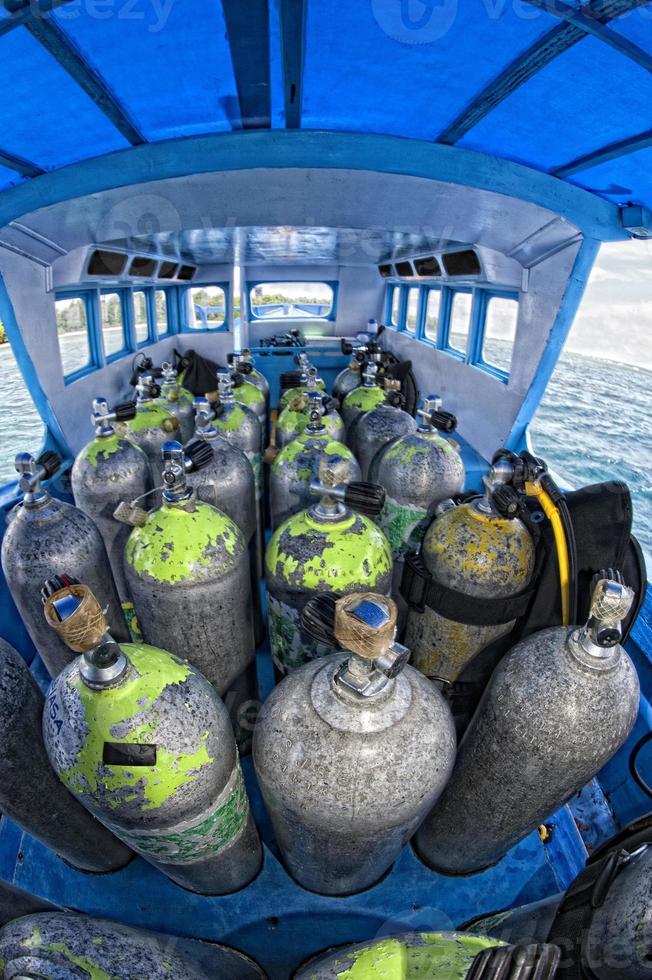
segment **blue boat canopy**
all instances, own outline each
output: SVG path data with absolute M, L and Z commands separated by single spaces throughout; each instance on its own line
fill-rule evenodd
M 3 0 L 0 16 L 0 190 L 6 190 L 87 159 L 145 144 L 248 129 L 284 129 L 383 134 L 460 147 L 522 164 L 581 187 L 613 203 L 652 206 L 652 4 L 633 0 L 448 0 L 249 0 Z

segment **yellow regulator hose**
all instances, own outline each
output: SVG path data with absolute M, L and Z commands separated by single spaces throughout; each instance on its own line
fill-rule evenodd
M 568 547 L 563 524 L 558 509 L 547 492 L 543 489 L 539 483 L 525 482 L 525 489 L 526 494 L 537 498 L 546 516 L 550 522 L 554 535 L 557 557 L 560 583 L 563 625 L 570 625 L 570 573 Z

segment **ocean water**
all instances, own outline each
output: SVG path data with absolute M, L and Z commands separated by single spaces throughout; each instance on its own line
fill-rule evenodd
M 652 574 L 652 372 L 636 367 L 576 354 L 562 354 L 541 405 L 531 426 L 533 448 L 568 487 L 577 487 L 609 479 L 625 480 L 631 489 L 634 506 L 634 530 L 647 557 L 648 569 Z M 13 458 L 20 451 L 38 452 L 42 443 L 43 425 L 34 408 L 9 345 L 0 345 L 0 485 L 15 478 Z M 76 365 L 75 334 L 61 337 L 62 344 L 71 347 L 66 353 L 69 371 Z

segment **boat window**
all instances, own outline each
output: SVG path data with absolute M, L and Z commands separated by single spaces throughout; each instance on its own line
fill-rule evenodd
M 57 298 L 55 302 L 55 308 L 58 342 L 64 379 L 68 380 L 91 366 L 92 359 L 88 323 L 89 319 L 87 302 L 84 296 L 79 295 Z
M 408 289 L 405 326 L 405 330 L 410 333 L 416 333 L 419 309 L 419 297 L 420 291 L 418 287 Z
M 391 288 L 390 301 L 390 325 L 394 327 L 398 327 L 400 322 L 401 292 L 401 287 L 395 286 Z
M 147 343 L 149 339 L 148 307 L 147 296 L 145 291 L 133 291 L 134 326 L 136 342 L 138 346 Z
M 402 261 L 395 264 L 396 274 L 401 277 L 411 278 L 415 275 L 413 267 L 411 261 Z
M 168 333 L 170 329 L 168 309 L 168 300 L 166 290 L 156 290 L 154 294 L 155 304 L 156 334 L 158 338 L 162 338 Z
M 442 294 L 439 289 L 430 289 L 427 294 L 427 298 L 425 318 L 425 336 L 435 344 L 438 339 L 438 333 Z
M 100 296 L 102 337 L 105 357 L 107 361 L 115 358 L 126 350 L 125 329 L 121 296 L 116 292 L 103 292 Z
M 453 291 L 451 297 L 451 305 L 447 343 L 447 347 L 458 353 L 465 355 L 467 351 L 471 319 L 472 301 L 472 296 L 471 292 Z
M 17 453 L 26 451 L 38 456 L 42 448 L 45 434 L 45 426 L 33 403 L 32 398 L 7 338 L 4 327 L 0 320 L 0 426 L 2 430 L 2 453 L 0 457 L 0 484 L 6 484 L 17 480 L 17 475 L 14 465 L 14 459 Z
M 251 315 L 255 319 L 287 319 L 334 318 L 334 289 L 331 284 L 324 282 L 265 282 L 254 284 L 250 289 L 249 295 Z
M 490 296 L 487 301 L 485 315 L 481 357 L 483 363 L 496 368 L 507 375 L 510 370 L 518 316 L 518 301 L 515 297 L 497 296 Z
M 190 288 L 186 291 L 187 317 L 187 324 L 190 329 L 220 329 L 226 322 L 226 296 L 223 288 L 216 285 L 205 285 Z

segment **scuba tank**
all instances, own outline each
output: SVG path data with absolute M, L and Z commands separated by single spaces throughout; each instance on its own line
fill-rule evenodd
M 293 515 L 276 530 L 270 539 L 265 558 L 269 637 L 272 657 L 278 670 L 284 673 L 330 651 L 305 634 L 300 628 L 300 614 L 308 599 L 319 591 L 340 595 L 365 589 L 389 595 L 392 573 L 391 551 L 385 537 L 370 518 L 378 515 L 385 495 L 380 487 L 365 483 L 344 483 L 343 475 L 350 465 L 334 456 L 323 458 L 320 464 L 320 481 L 310 484 L 310 492 L 321 499 L 307 510 Z
M 262 849 L 251 814 L 228 713 L 213 686 L 188 662 L 145 643 L 118 645 L 107 631 L 100 605 L 86 586 L 76 583 L 59 588 L 56 580 L 47 584 L 46 620 L 76 652 L 83 652 L 50 685 L 43 722 L 44 738 L 52 766 L 64 784 L 88 810 L 134 850 L 178 884 L 200 894 L 227 894 L 247 885 L 261 869 Z
M 368 478 L 371 463 L 377 453 L 388 443 L 416 432 L 417 424 L 413 417 L 402 409 L 403 400 L 400 381 L 386 377 L 384 381 L 385 395 L 385 403 L 357 418 L 348 431 L 348 442 L 360 464 L 364 480 Z
M 239 371 L 236 366 L 237 362 L 234 354 L 229 354 L 228 358 L 230 375 L 233 385 L 234 394 L 236 401 L 250 409 L 256 414 L 261 426 L 262 438 L 261 445 L 263 450 L 266 439 L 267 425 L 267 399 L 262 389 L 251 381 L 249 375 Z
M 464 927 L 471 933 L 481 932 L 511 943 L 552 942 L 564 950 L 563 964 L 559 971 L 558 980 L 649 980 L 652 943 L 652 822 L 649 814 L 621 831 L 591 854 L 585 867 L 564 894 L 556 895 L 542 901 L 475 919 Z
M 459 932 L 433 932 L 429 933 L 409 933 L 377 939 L 333 951 L 312 960 L 296 973 L 295 980 L 340 980 L 357 977 L 381 980 L 553 980 L 557 975 L 557 966 L 560 960 L 560 948 L 550 945 L 532 945 L 525 947 L 505 946 L 488 937 L 464 934 Z
M 229 372 L 218 371 L 217 375 L 218 381 L 218 401 L 212 405 L 214 413 L 214 425 L 225 439 L 244 453 L 251 465 L 254 473 L 257 508 L 257 565 L 258 577 L 262 577 L 264 553 L 264 484 L 262 466 L 262 449 L 263 435 L 258 418 L 254 412 L 235 399 L 231 377 Z
M 446 874 L 464 874 L 479 871 L 499 861 L 509 850 L 566 803 L 572 794 L 589 782 L 626 740 L 635 722 L 639 705 L 639 683 L 635 668 L 620 644 L 621 622 L 632 605 L 634 593 L 621 583 L 619 573 L 608 570 L 595 577 L 589 622 L 583 627 L 556 627 L 538 632 L 515 646 L 498 665 L 461 743 L 453 776 L 442 797 L 414 839 L 417 851 L 426 863 Z
M 451 502 L 441 504 L 423 540 L 420 554 L 407 559 L 401 590 L 410 605 L 406 630 L 406 641 L 412 644 L 414 665 L 429 677 L 449 683 L 454 682 L 477 655 L 491 643 L 509 634 L 515 625 L 516 613 L 530 598 L 529 587 L 535 569 L 536 551 L 531 532 L 522 518 L 524 513 L 515 489 L 501 481 L 510 477 L 499 462 L 485 479 L 485 495 L 456 506 Z M 432 597 L 423 596 L 420 607 L 415 607 L 411 590 L 415 575 L 423 575 Z M 483 616 L 485 605 L 497 605 L 498 615 Z
M 356 419 L 361 415 L 380 407 L 385 401 L 384 389 L 380 387 L 377 379 L 378 369 L 376 364 L 368 363 L 363 371 L 363 384 L 347 394 L 342 403 L 341 414 L 348 434 Z
M 314 399 L 311 403 L 310 396 L 321 393 L 313 386 L 293 395 L 278 416 L 276 427 L 276 436 L 277 444 L 281 449 L 304 432 L 310 420 L 310 406 L 316 404 Z M 345 441 L 346 430 L 341 417 L 334 407 L 334 403 L 323 394 L 321 412 L 324 424 L 332 439 L 341 442 Z
M 152 488 L 152 475 L 147 456 L 129 437 L 117 433 L 113 423 L 129 421 L 135 417 L 136 407 L 134 403 L 119 404 L 110 412 L 106 399 L 96 398 L 93 402 L 92 420 L 95 427 L 95 437 L 77 456 L 72 468 L 71 479 L 72 491 L 76 506 L 94 521 L 103 539 L 118 592 L 123 603 L 130 602 L 124 571 L 124 548 L 129 533 L 128 529 L 113 519 L 114 510 L 123 498 L 132 500 L 146 495 Z
M 197 398 L 194 403 L 196 423 L 195 437 L 210 447 L 213 456 L 205 465 L 189 474 L 187 482 L 196 492 L 198 499 L 210 504 L 220 510 L 235 522 L 240 529 L 248 545 L 252 583 L 252 598 L 254 606 L 256 647 L 264 640 L 264 629 L 260 601 L 257 549 L 257 515 L 254 474 L 248 459 L 240 449 L 226 440 L 212 423 L 212 414 L 208 401 L 203 398 Z
M 295 356 L 295 360 L 299 366 L 298 376 L 290 374 L 286 379 L 295 382 L 290 387 L 286 387 L 281 393 L 278 405 L 278 411 L 279 415 L 288 405 L 295 396 L 314 390 L 320 390 L 326 393 L 326 384 L 318 375 L 317 369 L 312 366 L 306 354 L 302 353 Z
M 10 592 L 25 626 L 50 676 L 56 676 L 71 659 L 70 650 L 46 626 L 43 620 L 40 595 L 43 582 L 67 567 L 73 567 L 86 578 L 106 609 L 110 627 L 118 640 L 128 640 L 129 633 L 111 571 L 105 546 L 99 531 L 90 517 L 72 505 L 52 497 L 41 485 L 41 481 L 51 477 L 59 470 L 60 458 L 54 453 L 46 452 L 36 461 L 28 452 L 16 455 L 15 466 L 20 476 L 19 487 L 24 497 L 11 516 L 2 543 L 2 566 Z
M 287 870 L 303 888 L 327 895 L 348 895 L 372 886 L 387 871 L 441 793 L 453 769 L 456 740 L 452 716 L 441 694 L 428 680 L 407 665 L 410 651 L 395 642 L 397 608 L 391 599 L 369 593 L 353 593 L 334 601 L 332 594 L 319 596 L 304 607 L 301 624 L 328 647 L 343 646 L 347 652 L 310 662 L 284 679 L 272 692 L 261 709 L 254 735 L 253 756 L 257 777 Z M 279 754 L 279 732 L 285 737 L 283 751 Z
M 303 433 L 287 444 L 276 457 L 270 471 L 271 521 L 273 529 L 294 514 L 310 505 L 310 484 L 318 478 L 321 460 L 325 457 L 337 456 L 344 462 L 343 479 L 346 483 L 361 480 L 360 468 L 353 454 L 344 444 L 333 439 L 327 430 L 322 413 L 322 395 L 318 392 L 309 394 L 309 421 Z
M 348 393 L 358 387 L 362 382 L 362 371 L 365 360 L 366 347 L 362 346 L 352 345 L 349 341 L 342 339 L 341 344 L 342 353 L 346 355 L 352 355 L 348 366 L 338 373 L 333 386 L 332 396 L 340 406 Z
M 97 980 L 143 978 L 150 980 L 207 980 L 227 977 L 231 980 L 264 980 L 264 973 L 247 957 L 224 946 L 149 932 L 126 925 L 73 912 L 56 911 L 33 914 L 14 919 L 0 930 L 0 958 L 4 965 L 3 977 L 44 977 L 60 980 L 77 980 L 81 977 Z
M 252 615 L 251 581 L 247 545 L 242 532 L 232 519 L 216 508 L 199 500 L 187 482 L 184 450 L 179 443 L 171 442 L 163 446 L 163 502 L 160 508 L 149 513 L 124 514 L 123 518 L 134 525 L 126 545 L 125 566 L 128 584 L 144 640 L 186 659 L 204 675 L 227 701 L 231 687 L 241 691 L 243 702 L 256 696 Z M 209 445 L 201 442 L 192 444 L 206 454 L 198 462 L 200 466 L 213 458 Z M 233 713 L 236 718 L 239 705 L 233 704 Z
M 136 403 L 136 417 L 128 423 L 129 436 L 145 453 L 149 461 L 153 480 L 157 485 L 160 468 L 160 455 L 163 444 L 179 432 L 179 420 L 159 397 L 161 390 L 151 374 L 146 373 L 140 376 L 136 385 L 137 398 Z
M 463 462 L 457 450 L 439 431 L 451 433 L 456 427 L 456 418 L 449 413 L 440 411 L 441 401 L 437 396 L 431 395 L 424 399 L 422 408 L 417 411 L 422 422 L 416 430 L 401 437 L 380 450 L 373 459 L 369 467 L 370 478 L 386 488 L 387 498 L 380 520 L 380 525 L 389 538 L 395 560 L 403 560 L 408 552 L 417 547 L 431 518 L 432 510 L 436 504 L 461 492 L 464 486 L 465 475 Z
M 234 352 L 235 366 L 236 370 L 245 377 L 247 381 L 255 385 L 264 394 L 267 408 L 269 410 L 270 392 L 270 387 L 265 375 L 256 369 L 254 359 L 249 349 L 245 348 L 240 352 Z
M 3 814 L 74 867 L 85 872 L 103 873 L 116 870 L 126 865 L 132 856 L 128 848 L 114 837 L 99 823 L 91 817 L 55 776 L 43 744 L 42 722 L 45 700 L 24 659 L 6 642 L 0 638 L 0 737 L 3 749 L 0 759 L 0 809 Z
M 194 410 L 193 406 L 194 396 L 178 382 L 178 372 L 170 362 L 162 362 L 162 370 L 161 399 L 168 411 L 177 418 L 179 425 L 179 440 L 184 444 L 192 438 L 194 431 Z

